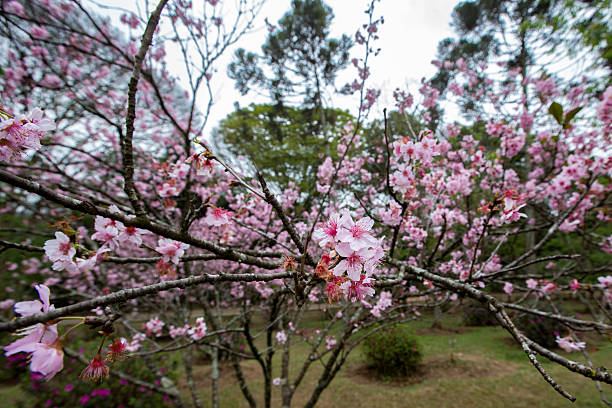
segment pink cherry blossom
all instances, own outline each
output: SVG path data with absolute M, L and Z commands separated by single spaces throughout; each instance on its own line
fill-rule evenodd
M 161 336 L 163 327 L 166 324 L 157 317 L 153 318 L 148 321 L 143 325 L 145 330 L 146 330 L 147 334 L 153 334 L 157 337 Z
M 142 244 L 142 236 L 148 232 L 145 230 L 143 230 L 130 226 L 124 229 L 119 235 L 117 239 L 120 243 L 129 242 L 133 243 L 134 245 L 139 246 Z
M 25 18 L 25 14 L 23 6 L 17 1 L 13 0 L 8 2 L 5 6 L 5 10 L 10 13 L 12 13 L 18 15 Z
M 17 115 L 13 117 L 4 118 L 0 110 L 0 150 L 0 160 L 7 161 L 16 158 L 21 158 L 24 150 L 29 149 L 37 150 L 41 148 L 40 140 L 42 139 L 47 131 L 55 129 L 55 123 L 51 120 L 42 118 L 42 111 L 36 107 L 29 116 L 23 115 Z
M 158 245 L 155 249 L 158 253 L 162 254 L 163 256 L 162 260 L 167 263 L 171 262 L 177 265 L 179 264 L 180 258 L 184 255 L 185 251 L 189 248 L 189 245 L 184 243 L 165 238 L 159 238 Z
M 597 279 L 602 286 L 603 284 L 603 287 L 607 287 L 612 286 L 612 275 L 607 275 L 609 276 L 602 277 L 598 277 Z
M 335 275 L 330 275 L 327 280 L 327 282 L 325 290 L 328 297 L 329 304 L 338 300 L 343 293 L 341 289 L 341 285 L 344 281 L 343 278 L 334 276 Z
M 600 104 L 597 108 L 597 113 L 599 118 L 604 124 L 603 128 L 604 134 L 608 134 L 612 133 L 612 86 L 609 86 L 605 91 L 602 96 L 602 100 Z
M 34 38 L 41 39 L 45 39 L 49 37 L 49 34 L 47 30 L 43 27 L 38 26 L 36 25 L 32 25 L 30 29 L 30 33 Z
M 572 279 L 570 282 L 570 286 L 571 290 L 575 292 L 578 291 L 581 287 L 581 286 L 580 282 L 576 279 Z
M 580 351 L 586 347 L 586 342 L 575 342 L 570 336 L 562 337 L 556 336 L 556 341 L 559 346 L 565 351 L 569 353 L 576 351 Z
M 327 350 L 331 350 L 337 343 L 337 340 L 332 336 L 326 336 L 326 348 Z
M 188 333 L 190 337 L 194 340 L 199 340 L 205 336 L 206 336 L 207 332 L 207 326 L 205 322 L 203 317 L 200 317 L 196 319 L 196 324 L 192 327 L 189 329 Z
M 90 237 L 93 239 L 102 242 L 110 248 L 114 248 L 118 246 L 118 242 L 117 241 L 119 234 L 125 230 L 125 226 L 121 222 L 100 216 L 96 216 L 95 221 L 94 227 L 96 232 Z
M 391 292 L 384 291 L 379 294 L 379 299 L 376 304 L 372 309 L 370 313 L 377 318 L 381 318 L 381 312 L 385 310 L 392 305 L 393 301 Z
M 52 378 L 55 374 L 61 370 L 63 366 L 63 353 L 61 343 L 58 339 L 57 324 L 49 325 L 39 323 L 21 330 L 17 333 L 23 337 L 4 347 L 5 355 L 8 356 L 21 352 L 32 353 L 30 368 L 32 372 L 39 372 L 44 375 L 47 380 Z M 23 317 L 46 312 L 53 309 L 53 305 L 50 304 L 50 291 L 48 287 L 44 285 L 34 285 L 39 295 L 40 300 L 19 302 L 15 304 L 15 312 L 19 314 Z
M 138 16 L 133 13 L 123 13 L 120 18 L 121 22 L 125 24 L 134 29 L 138 27 L 140 23 Z
M 172 179 L 162 184 L 162 186 L 158 189 L 158 193 L 160 197 L 164 198 L 171 197 L 179 195 L 180 191 L 179 186 L 176 181 L 177 180 Z
M 338 231 L 337 238 L 340 242 L 349 243 L 352 250 L 357 251 L 363 248 L 371 247 L 377 243 L 371 234 L 371 229 L 374 223 L 374 221 L 368 217 L 362 218 L 355 223 L 349 213 L 346 209 L 344 210 L 338 224 L 342 227 Z
M 109 368 L 106 364 L 106 360 L 102 360 L 100 354 L 96 354 L 92 360 L 82 371 L 79 378 L 92 381 L 97 382 L 101 381 L 109 376 Z
M 57 333 L 50 331 L 55 336 L 44 337 L 40 343 L 36 343 L 28 350 L 23 350 L 27 352 L 32 352 L 30 363 L 30 370 L 34 372 L 38 372 L 44 375 L 45 380 L 49 380 L 54 377 L 57 373 L 63 369 L 63 360 L 64 354 L 61 341 L 57 338 Z
M 612 275 L 607 275 L 609 276 L 602 277 L 598 277 L 598 280 L 602 286 L 605 300 L 609 303 L 612 304 Z
M 349 243 L 343 242 L 336 245 L 336 250 L 340 256 L 344 258 L 338 264 L 333 270 L 334 276 L 341 276 L 343 272 L 346 272 L 348 277 L 354 281 L 359 281 L 363 267 L 366 261 L 371 255 L 372 251 L 366 248 L 362 248 L 357 251 L 352 249 Z
M 275 337 L 278 343 L 282 344 L 286 343 L 287 339 L 287 336 L 284 331 L 280 331 L 278 332 L 277 332 Z
M 558 287 L 554 282 L 547 281 L 543 284 L 542 289 L 544 292 L 545 293 L 549 294 L 555 291 Z
M 131 342 L 130 340 L 129 343 L 125 338 L 121 338 L 121 342 L 125 342 L 126 346 L 126 351 L 130 352 L 134 352 L 138 351 L 141 347 L 142 343 L 145 339 L 147 337 L 140 333 L 139 333 L 135 335 L 134 335 Z
M 184 163 L 191 164 L 196 171 L 196 175 L 200 176 L 204 176 L 212 174 L 214 170 L 214 166 L 213 162 L 202 154 L 193 154 L 186 159 Z
M 126 347 L 127 345 L 126 341 L 122 339 L 116 339 L 108 346 L 109 350 L 107 355 L 105 359 L 109 362 L 114 362 L 123 360 L 126 357 L 127 353 Z
M 54 270 L 55 268 L 55 264 L 61 264 L 64 262 L 72 263 L 72 258 L 76 255 L 76 251 L 69 237 L 59 230 L 55 234 L 56 239 L 46 241 L 44 245 L 45 252 L 50 261 L 54 262 Z
M 220 207 L 213 207 L 207 211 L 207 215 L 204 220 L 207 225 L 214 226 L 220 226 L 228 224 L 231 222 L 231 217 L 233 216 L 233 212 Z
M 513 286 L 512 284 L 507 282 L 506 284 L 505 282 L 503 289 L 506 294 L 511 295 L 513 291 Z
M 187 324 L 182 327 L 178 327 L 178 328 L 172 325 L 170 327 L 169 331 L 170 337 L 174 339 L 174 338 L 182 336 L 184 336 L 187 334 L 191 327 L 191 326 Z
M 40 284 L 42 285 L 35 285 L 35 288 L 39 294 L 40 300 L 27 301 L 19 302 L 15 304 L 15 312 L 19 314 L 23 317 L 46 312 L 53 308 L 53 305 L 50 305 L 50 290 L 47 286 Z
M 339 226 L 339 220 L 340 218 L 338 214 L 332 214 L 327 222 L 321 227 L 315 230 L 313 234 L 313 239 L 318 242 L 321 248 L 333 248 L 335 244 Z
M 526 204 L 522 200 L 520 196 L 515 192 L 509 190 L 504 193 L 502 214 L 501 218 L 502 222 L 512 222 L 517 220 L 523 217 L 528 217 L 524 214 L 519 212 Z

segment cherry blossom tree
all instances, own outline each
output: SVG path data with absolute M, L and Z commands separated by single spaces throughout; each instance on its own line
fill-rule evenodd
M 15 331 L 19 338 L 4 347 L 5 354 L 30 353 L 30 369 L 48 378 L 62 375 L 65 355 L 75 355 L 69 334 L 81 331 L 100 346 L 86 359 L 81 378 L 96 380 L 113 375 L 171 398 L 179 406 L 203 406 L 193 371 L 193 353 L 209 354 L 212 367 L 212 406 L 219 406 L 219 361 L 228 358 L 248 406 L 271 405 L 273 386 L 280 386 L 283 406 L 288 406 L 315 361 L 324 365 L 306 405 L 313 407 L 353 350 L 369 335 L 391 324 L 419 319 L 423 309 L 439 308 L 469 298 L 482 303 L 524 351 L 527 359 L 557 393 L 573 402 L 575 398 L 549 375 L 539 360 L 545 358 L 594 381 L 606 400 L 600 383 L 612 384 L 612 375 L 587 356 L 582 331 L 608 332 L 612 327 L 611 237 L 610 228 L 612 89 L 595 99 L 580 87 L 557 93 L 553 85 L 518 75 L 498 81 L 491 77 L 486 91 L 476 94 L 490 110 L 482 132 L 471 134 L 458 124 L 417 132 L 395 135 L 388 132 L 386 113 L 374 111 L 380 90 L 366 87 L 380 23 L 372 0 L 366 11 L 367 21 L 356 32 L 355 80 L 343 89 L 356 97 L 355 120 L 337 135 L 337 154 L 325 158 L 318 170 L 317 195 L 306 212 L 295 205 L 300 192 L 294 185 L 278 193 L 259 172 L 241 173 L 219 157 L 206 140 L 207 117 L 214 104 L 212 86 L 219 57 L 252 27 L 261 2 L 240 0 L 233 11 L 222 1 L 159 0 L 154 9 L 142 8 L 142 15 L 120 10 L 117 28 L 91 2 L 51 1 L 21 2 L 1 1 L 0 32 L 8 46 L 6 67 L 1 75 L 0 138 L 2 212 L 17 216 L 23 225 L 0 231 L 44 236 L 44 245 L 4 238 L 0 245 L 31 255 L 18 265 L 20 273 L 36 276 L 39 301 L 29 291 L 2 306 L 13 307 L 18 318 L 0 323 L 0 331 Z M 565 352 L 581 351 L 584 363 L 530 340 L 514 322 L 512 311 L 553 319 L 567 330 L 554 338 Z M 440 101 L 431 84 L 424 80 L 420 99 L 397 89 L 397 109 L 425 117 Z M 187 400 L 150 357 L 165 353 L 180 353 L 191 400 Z M 472 78 L 486 75 L 486 67 L 469 68 L 459 61 L 444 61 L 445 69 L 455 69 L 455 88 L 469 92 Z M 121 359 L 146 359 L 159 381 L 152 384 L 123 371 Z M 561 313 L 558 307 L 569 293 L 593 311 L 587 319 Z M 373 149 L 363 131 L 366 118 L 382 114 L 385 127 Z M 261 391 L 246 381 L 241 361 L 256 360 L 265 381 Z M 312 331 L 302 327 L 309 309 L 325 312 L 326 323 Z M 515 109 L 516 89 L 532 89 L 540 101 Z M 290 372 L 296 342 L 308 343 L 309 356 Z M 170 74 L 170 52 L 181 56 L 186 82 Z M 560 252 L 552 241 L 581 242 Z M 271 364 L 276 353 L 281 355 L 280 373 Z M 69 301 L 60 307 L 58 293 L 69 295 Z M 253 321 L 256 313 L 264 317 L 263 325 Z M 41 232 L 51 223 L 53 233 Z M 533 242 L 524 239 L 532 231 Z

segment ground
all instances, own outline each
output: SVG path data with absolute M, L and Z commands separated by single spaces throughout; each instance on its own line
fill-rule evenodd
M 388 407 L 456 407 L 473 406 L 481 408 L 488 407 L 601 407 L 602 403 L 594 382 L 540 358 L 545 368 L 566 390 L 579 399 L 573 404 L 563 398 L 550 387 L 528 361 L 521 348 L 512 342 L 507 332 L 497 327 L 480 327 L 466 328 L 461 325 L 457 316 L 445 318 L 443 329 L 430 329 L 427 322 L 411 324 L 423 345 L 425 360 L 423 369 L 412 378 L 400 379 L 381 378 L 366 368 L 359 348 L 354 352 L 331 385 L 323 392 L 317 406 L 322 408 L 343 407 L 359 408 Z M 221 399 L 223 407 L 248 407 L 233 376 L 231 365 L 221 367 Z M 591 336 L 590 357 L 600 365 L 612 365 L 612 344 L 597 336 Z M 310 396 L 322 367 L 313 364 L 311 371 L 297 391 L 293 401 L 296 407 L 303 406 Z M 263 400 L 256 392 L 263 387 L 262 373 L 255 361 L 242 363 L 246 378 L 258 402 Z M 297 345 L 292 363 L 305 359 L 307 349 L 304 345 Z M 201 365 L 196 371 L 198 378 L 205 379 L 209 377 L 210 367 Z M 204 402 L 210 399 L 209 382 L 204 380 L 201 395 Z M 273 387 L 273 406 L 280 406 L 280 387 Z M 275 355 L 276 364 L 274 377 L 280 372 L 280 355 Z M 608 398 L 612 398 L 612 387 L 604 385 Z M 571 358 L 582 362 L 582 355 L 574 353 Z M 297 364 L 292 364 L 292 368 L 297 369 Z
M 602 407 L 601 401 L 594 382 L 540 358 L 544 366 L 560 385 L 579 399 L 574 405 L 564 399 L 549 386 L 529 363 L 520 347 L 513 343 L 506 332 L 497 327 L 463 327 L 459 315 L 445 317 L 442 329 L 431 329 L 429 322 L 410 323 L 411 327 L 422 343 L 425 358 L 423 368 L 412 377 L 404 379 L 381 378 L 366 367 L 359 347 L 355 350 L 331 385 L 323 392 L 317 406 L 322 408 L 343 407 L 359 408 L 386 407 L 457 407 L 472 406 L 481 408 L 490 407 Z M 222 364 L 220 368 L 221 407 L 248 407 L 242 396 L 230 365 Z M 612 343 L 591 333 L 587 339 L 592 360 L 599 365 L 612 366 Z M 322 368 L 321 364 L 314 364 L 296 393 L 292 403 L 297 407 L 303 406 L 308 399 Z M 262 401 L 263 378 L 259 367 L 255 361 L 246 361 L 242 363 L 245 376 L 256 399 Z M 201 397 L 206 407 L 210 398 L 210 366 L 203 360 L 198 360 L 198 365 L 193 369 L 201 391 Z M 22 393 L 17 384 L 5 384 L 0 387 L 0 398 L 4 401 L 12 401 Z M 308 352 L 304 343 L 295 345 L 291 368 L 295 373 Z M 280 387 L 273 387 L 273 406 L 280 406 Z M 280 374 L 280 353 L 275 355 L 274 378 Z M 191 400 L 186 385 L 181 388 L 186 400 Z M 612 398 L 612 387 L 604 385 L 608 398 Z M 582 355 L 574 353 L 570 357 L 582 362 Z M 314 317 L 308 324 L 315 326 L 317 322 Z

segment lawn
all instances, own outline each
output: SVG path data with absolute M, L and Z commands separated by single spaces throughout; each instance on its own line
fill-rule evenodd
M 579 399 L 573 404 L 563 398 L 550 387 L 528 361 L 522 350 L 512 342 L 505 331 L 497 327 L 463 327 L 455 316 L 446 317 L 443 330 L 430 329 L 427 322 L 411 323 L 423 346 L 425 361 L 424 371 L 412 379 L 398 380 L 380 378 L 366 368 L 359 348 L 351 354 L 342 370 L 321 396 L 318 407 L 461 407 L 465 406 L 486 407 L 561 407 L 565 406 L 582 407 L 600 407 L 602 404 L 594 382 L 540 358 L 545 368 L 566 390 Z M 233 375 L 231 365 L 221 367 L 221 399 L 223 407 L 247 407 Z M 299 388 L 293 400 L 293 406 L 303 406 L 314 388 L 322 366 L 313 364 L 309 374 Z M 612 363 L 612 345 L 602 338 L 589 345 L 593 362 L 605 365 Z M 256 391 L 264 386 L 260 369 L 255 361 L 243 362 L 244 373 L 259 404 L 262 400 Z M 308 347 L 303 344 L 295 344 L 291 367 L 295 372 L 300 362 L 306 358 Z M 200 366 L 196 371 L 198 377 L 203 379 L 209 376 L 210 367 Z M 280 386 L 273 390 L 274 406 L 280 406 Z M 205 402 L 211 398 L 208 386 L 202 387 L 201 396 Z M 275 354 L 275 377 L 280 372 L 280 354 Z M 608 397 L 612 399 L 612 387 L 604 384 Z M 574 353 L 571 358 L 582 362 L 582 354 Z
M 522 350 L 509 339 L 509 334 L 497 327 L 463 327 L 457 315 L 449 315 L 443 322 L 443 329 L 432 329 L 427 321 L 411 323 L 410 327 L 422 343 L 425 359 L 423 369 L 413 377 L 405 379 L 381 378 L 366 368 L 359 347 L 351 354 L 343 368 L 319 400 L 318 407 L 461 407 L 465 406 L 486 407 L 570 407 L 600 407 L 602 404 L 594 382 L 540 358 L 544 366 L 558 383 L 579 399 L 573 405 L 556 393 L 529 363 Z M 221 364 L 220 399 L 222 407 L 248 407 L 243 398 L 230 365 Z M 300 407 L 307 401 L 322 369 L 321 364 L 314 364 L 293 398 L 293 406 Z M 256 361 L 243 361 L 242 366 L 251 390 L 258 402 L 262 402 L 263 377 Z M 612 365 L 612 344 L 601 338 L 592 337 L 589 346 L 591 358 L 598 365 Z M 207 407 L 210 400 L 210 366 L 203 363 L 194 367 L 194 373 L 199 386 L 202 400 Z M 309 351 L 308 344 L 296 343 L 293 347 L 291 369 L 293 376 Z M 22 395 L 18 385 L 8 384 L 0 388 L 0 397 L 4 401 L 13 401 Z M 280 406 L 280 387 L 273 387 L 273 406 Z M 279 376 L 281 355 L 277 353 L 274 358 L 274 377 Z M 191 400 L 185 381 L 180 380 L 186 402 Z M 306 325 L 316 327 L 318 321 L 313 317 Z M 571 358 L 582 362 L 582 354 L 574 353 Z M 612 387 L 603 385 L 611 399 Z

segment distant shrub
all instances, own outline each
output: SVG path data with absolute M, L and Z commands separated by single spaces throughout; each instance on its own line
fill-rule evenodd
M 380 375 L 387 376 L 408 376 L 414 373 L 420 364 L 423 358 L 421 346 L 417 338 L 409 332 L 407 327 L 400 325 L 393 326 L 384 328 L 377 331 L 366 339 L 363 344 L 363 351 L 368 365 L 376 370 Z
M 544 347 L 551 348 L 557 347 L 557 344 L 555 340 L 558 333 L 565 331 L 563 326 L 559 322 L 555 320 L 526 313 L 518 313 L 514 320 L 515 324 L 520 331 L 532 340 Z M 539 309 L 546 311 L 544 307 Z
M 479 327 L 496 325 L 497 321 L 494 316 L 483 304 L 479 303 L 469 303 L 464 307 L 463 314 L 463 324 L 467 326 L 474 326 Z

